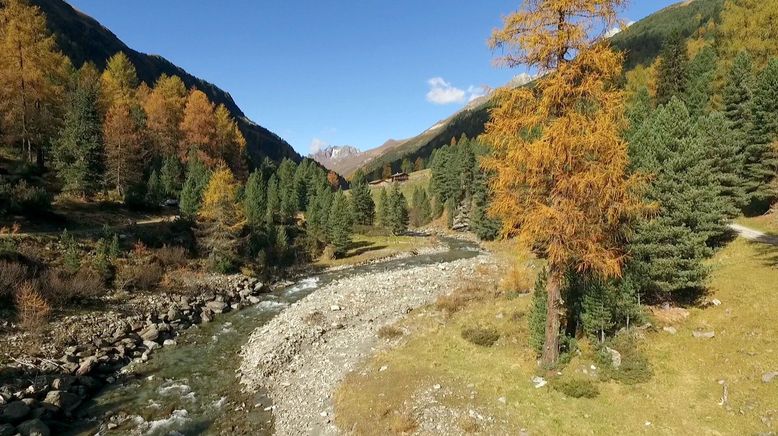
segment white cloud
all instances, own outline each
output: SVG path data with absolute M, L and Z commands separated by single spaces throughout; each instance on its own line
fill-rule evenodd
M 605 37 L 608 38 L 612 37 L 617 34 L 621 32 L 623 30 L 629 27 L 633 24 L 634 24 L 634 21 L 629 21 L 625 23 L 624 22 L 623 26 L 618 26 L 610 29 L 605 33 Z
M 309 147 L 311 153 L 315 153 L 319 152 L 322 148 L 329 146 L 329 143 L 319 138 L 313 138 L 313 139 L 310 144 Z
M 441 105 L 464 102 L 466 97 L 466 92 L 463 90 L 455 87 L 441 77 L 436 77 L 428 80 L 427 82 L 430 87 L 430 89 L 426 96 L 427 101 L 432 103 Z

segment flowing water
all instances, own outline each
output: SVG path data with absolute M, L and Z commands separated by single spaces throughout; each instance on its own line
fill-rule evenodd
M 255 329 L 264 324 L 289 305 L 333 281 L 355 275 L 448 262 L 478 256 L 478 248 L 472 243 L 455 239 L 444 238 L 448 249 L 443 252 L 397 259 L 323 273 L 300 279 L 293 284 L 265 295 L 260 303 L 240 311 L 220 315 L 211 323 L 193 327 L 179 335 L 176 346 L 157 350 L 148 362 L 134 366 L 134 378 L 107 387 L 86 405 L 87 415 L 95 417 L 124 414 L 131 418 L 111 432 L 119 434 L 207 434 L 217 432 L 247 432 L 251 434 L 269 434 L 272 428 L 271 402 L 262 391 L 252 395 L 241 394 L 239 380 L 236 372 L 240 362 L 240 349 Z M 81 421 L 71 434 L 93 434 L 100 422 Z M 231 414 L 237 417 L 234 423 L 229 422 Z

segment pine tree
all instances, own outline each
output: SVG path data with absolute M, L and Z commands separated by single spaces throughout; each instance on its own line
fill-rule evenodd
M 196 216 L 201 206 L 203 193 L 208 185 L 210 178 L 209 172 L 205 165 L 200 161 L 194 148 L 190 153 L 190 157 L 188 161 L 186 179 L 182 188 L 179 207 L 183 216 L 190 218 Z
M 751 127 L 751 103 L 754 84 L 753 69 L 751 57 L 747 52 L 742 51 L 737 54 L 727 75 L 725 87 L 723 91 L 723 96 L 726 116 L 732 123 L 734 129 L 743 132 L 747 132 Z
M 530 345 L 539 356 L 543 351 L 546 335 L 547 307 L 547 291 L 546 291 L 548 275 L 547 270 L 543 269 L 538 275 L 535 284 L 534 291 L 532 297 L 532 305 L 528 317 L 528 321 L 530 333 L 529 338 Z
M 665 42 L 659 59 L 659 63 L 657 71 L 657 89 L 656 96 L 658 104 L 662 105 L 667 103 L 674 96 L 678 96 L 679 98 L 685 94 L 688 86 L 689 76 L 689 60 L 685 40 L 679 31 L 674 31 Z
M 376 218 L 379 225 L 386 227 L 387 225 L 387 221 L 388 201 L 387 190 L 381 187 L 376 205 Z
M 280 206 L 281 202 L 280 197 L 278 179 L 275 173 L 273 173 L 268 180 L 267 191 L 267 199 L 266 206 L 267 210 L 266 221 L 269 223 L 274 223 L 277 217 L 280 213 Z
M 239 186 L 232 173 L 228 168 L 223 166 L 216 169 L 209 181 L 203 195 L 202 205 L 197 214 L 198 222 L 198 232 L 200 243 L 209 256 L 213 268 L 221 272 L 226 272 L 233 269 L 236 257 L 239 234 L 244 222 L 243 210 L 238 201 Z
M 629 124 L 625 134 L 625 138 L 630 141 L 638 130 L 642 127 L 643 123 L 649 118 L 653 110 L 652 102 L 648 88 L 642 85 L 627 103 L 625 114 Z
M 715 77 L 717 64 L 717 56 L 714 48 L 710 46 L 705 46 L 691 61 L 688 68 L 688 86 L 683 98 L 691 115 L 695 118 L 702 115 L 708 111 L 709 102 L 713 93 L 713 81 Z
M 335 255 L 339 257 L 345 254 L 351 242 L 352 226 L 353 226 L 348 198 L 344 195 L 342 191 L 338 191 L 334 196 L 329 213 L 329 218 L 327 224 L 327 232 L 329 241 L 334 248 Z
M 63 191 L 80 196 L 90 196 L 98 190 L 103 177 L 103 143 L 101 117 L 99 110 L 100 89 L 99 84 L 99 75 L 94 65 L 87 63 L 80 69 L 71 86 L 63 126 L 53 149 L 53 165 L 63 182 Z
M 633 160 L 638 170 L 652 174 L 653 178 L 646 197 L 660 207 L 658 213 L 650 219 L 640 222 L 630 243 L 631 264 L 642 280 L 641 287 L 651 294 L 701 288 L 705 283 L 708 271 L 703 262 L 712 255 L 711 245 L 726 233 L 727 217 L 737 213 L 732 200 L 723 194 L 724 190 L 708 157 L 712 145 L 703 143 L 707 139 L 699 134 L 683 102 L 674 97 L 667 105 L 657 110 L 651 121 L 645 124 L 632 143 Z
M 413 171 L 413 167 L 409 158 L 405 157 L 402 161 L 401 164 L 401 168 L 402 172 L 409 174 Z
M 362 172 L 359 169 L 355 174 L 352 182 L 351 191 L 351 202 L 353 210 L 353 222 L 356 224 L 369 226 L 373 224 L 375 213 L 375 206 L 370 189 Z
M 729 200 L 732 206 L 727 214 L 731 219 L 739 215 L 741 209 L 748 205 L 749 201 L 747 193 L 746 181 L 742 177 L 745 172 L 745 156 L 742 150 L 742 142 L 738 132 L 732 128 L 731 124 L 724 114 L 720 112 L 714 112 L 697 119 L 696 133 L 700 146 L 703 147 L 703 158 L 708 163 L 710 171 L 721 191 L 721 195 Z
M 431 206 L 425 189 L 421 187 L 417 186 L 414 189 L 412 196 L 410 216 L 409 221 L 411 226 L 416 227 L 420 227 L 428 224 L 431 220 Z
M 584 331 L 590 335 L 599 339 L 600 343 L 604 342 L 606 331 L 610 330 L 614 324 L 613 315 L 611 311 L 612 302 L 610 292 L 608 292 L 607 284 L 595 280 L 587 282 L 584 288 L 584 293 L 581 306 L 581 320 Z
M 247 220 L 248 225 L 255 229 L 262 227 L 266 221 L 267 209 L 267 193 L 266 186 L 261 173 L 255 170 L 249 177 L 245 187 L 244 204 L 245 215 Z
M 534 87 L 506 88 L 496 93 L 497 107 L 492 110 L 485 137 L 494 152 L 483 161 L 487 169 L 495 171 L 491 187 L 494 194 L 491 211 L 502 220 L 504 233 L 509 236 L 517 235 L 529 246 L 540 247 L 548 262 L 546 334 L 542 359 L 545 365 L 555 364 L 559 356 L 561 316 L 564 312 L 561 294 L 564 276 L 569 269 L 613 278 L 621 273 L 623 255 L 622 234 L 624 226 L 641 208 L 641 203 L 634 193 L 638 180 L 628 175 L 627 145 L 620 137 L 619 127 L 623 116 L 623 95 L 614 85 L 621 74 L 622 58 L 609 47 L 593 29 L 611 28 L 620 0 L 565 0 L 554 2 L 529 2 L 520 10 L 506 17 L 504 28 L 495 30 L 490 45 L 507 51 L 503 61 L 510 66 L 524 65 L 546 74 L 536 81 Z
M 754 86 L 752 105 L 752 127 L 748 144 L 744 151 L 745 159 L 746 188 L 752 202 L 760 203 L 774 198 L 776 193 L 771 183 L 776 176 L 776 170 L 778 166 L 778 150 L 776 146 L 778 138 L 778 58 L 773 58 L 760 74 Z
M 494 240 L 498 236 L 501 225 L 500 221 L 492 218 L 488 214 L 489 206 L 491 202 L 490 193 L 488 189 L 488 176 L 485 172 L 481 171 L 477 174 L 473 187 L 474 191 L 472 203 L 470 222 L 470 228 L 480 240 Z
M 153 207 L 157 207 L 161 204 L 164 197 L 164 189 L 161 182 L 156 170 L 152 170 L 147 182 L 146 189 L 146 202 L 149 206 Z
M 56 135 L 64 94 L 67 74 L 71 66 L 68 59 L 58 51 L 54 37 L 47 28 L 45 16 L 37 6 L 32 6 L 25 0 L 4 0 L 0 8 L 0 134 L 6 144 L 13 145 L 19 144 L 28 161 L 37 163 L 42 170 L 44 164 L 45 148 Z
M 279 166 L 277 173 L 278 177 L 278 192 L 280 203 L 279 218 L 283 224 L 291 221 L 298 210 L 300 199 L 296 190 L 294 181 L 296 168 L 296 164 L 292 161 L 288 159 L 284 159 Z
M 169 198 L 176 198 L 179 196 L 182 186 L 182 177 L 183 169 L 179 160 L 176 154 L 171 154 L 166 157 L 160 171 L 160 182 L 162 186 L 164 195 Z
M 328 184 L 320 185 L 313 197 L 306 214 L 308 236 L 318 242 L 329 242 L 328 234 L 327 230 L 331 207 L 334 195 Z
M 383 225 L 391 230 L 394 235 L 401 235 L 406 232 L 409 220 L 409 215 L 408 211 L 407 200 L 397 186 L 393 185 L 392 190 L 388 193 L 386 202 L 384 206 L 385 221 Z

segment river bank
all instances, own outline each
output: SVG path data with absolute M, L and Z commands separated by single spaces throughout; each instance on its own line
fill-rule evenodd
M 432 303 L 437 296 L 450 292 L 461 280 L 472 275 L 477 267 L 494 262 L 487 253 L 476 257 L 429 265 L 414 266 L 347 277 L 334 281 L 294 304 L 253 333 L 241 352 L 242 360 L 240 368 L 241 380 L 249 392 L 265 388 L 273 404 L 274 429 L 279 434 L 334 434 L 339 433 L 333 423 L 332 393 L 344 376 L 362 360 L 388 344 L 387 340 L 379 338 L 379 329 L 387 328 L 416 308 Z

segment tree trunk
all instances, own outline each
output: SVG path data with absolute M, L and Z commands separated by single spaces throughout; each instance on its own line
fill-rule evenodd
M 542 357 L 542 363 L 545 365 L 553 365 L 558 361 L 559 353 L 559 340 L 560 322 L 562 306 L 561 295 L 561 289 L 563 274 L 561 269 L 554 266 L 550 266 L 546 288 L 547 294 L 547 312 L 545 334 L 545 339 Z

